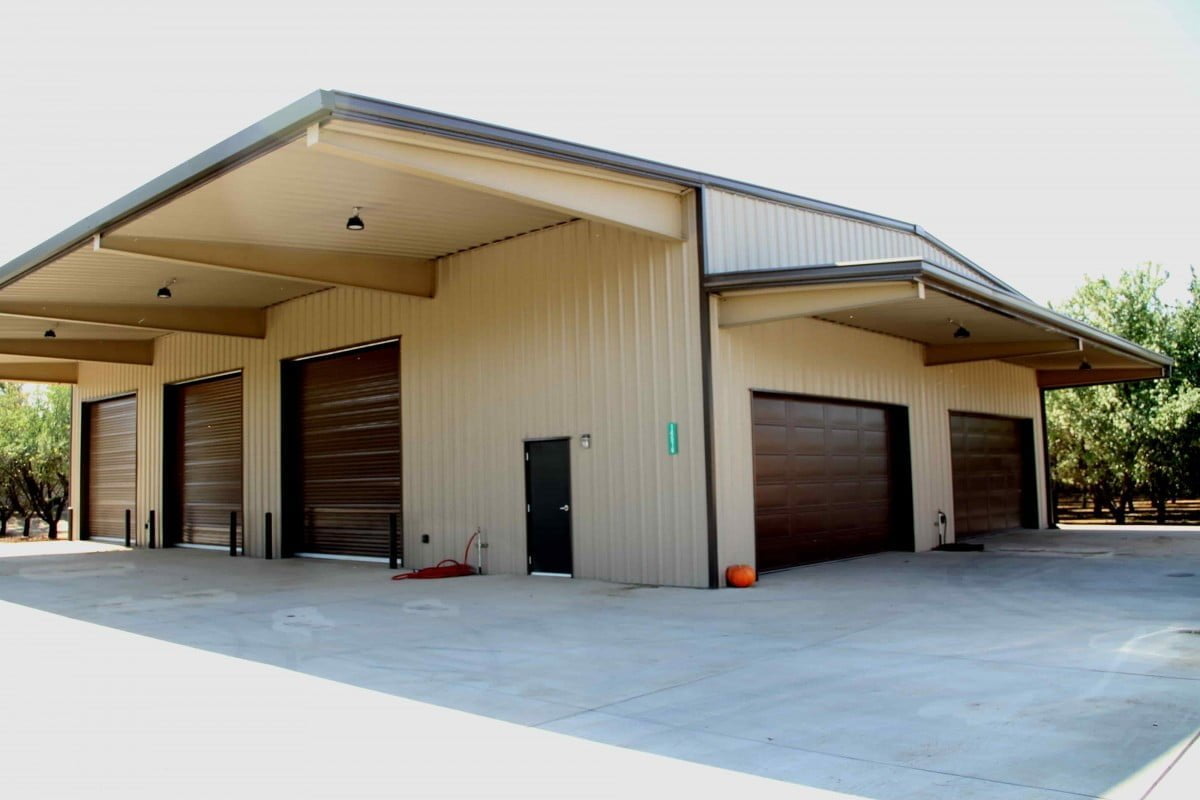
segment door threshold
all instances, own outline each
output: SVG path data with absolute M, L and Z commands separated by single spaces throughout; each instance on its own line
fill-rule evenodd
M 564 578 L 573 578 L 573 574 L 569 573 L 548 572 L 532 571 L 528 574 L 531 576 Z
M 118 544 L 124 546 L 125 542 L 124 538 L 96 536 L 89 536 L 81 541 L 93 541 L 112 544 Z
M 388 564 L 390 560 L 386 557 L 378 557 L 351 555 L 331 554 L 304 552 L 297 552 L 292 555 L 298 558 L 307 558 L 327 560 L 352 561 L 355 562 Z M 402 561 L 398 561 L 398 566 L 403 566 Z
M 228 546 L 191 543 L 176 543 L 169 546 L 175 548 L 214 551 L 228 552 Z M 240 555 L 243 548 L 238 548 Z

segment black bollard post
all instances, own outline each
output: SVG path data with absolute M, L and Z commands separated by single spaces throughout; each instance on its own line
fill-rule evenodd
M 153 550 L 156 546 L 155 539 L 156 530 L 155 517 L 155 510 L 149 510 L 148 529 L 148 548 Z
M 229 521 L 229 554 L 232 558 L 237 556 L 237 511 L 231 511 Z
M 130 509 L 125 509 L 125 548 L 132 548 L 132 513 Z
M 266 512 L 264 523 L 264 553 L 265 559 L 269 560 L 273 558 L 272 512 Z
M 389 555 L 389 569 L 394 570 L 398 569 L 398 515 L 395 513 L 389 513 L 389 547 L 388 551 Z

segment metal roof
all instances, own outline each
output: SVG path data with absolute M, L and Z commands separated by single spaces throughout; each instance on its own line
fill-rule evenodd
M 888 259 L 850 264 L 827 264 L 709 276 L 705 280 L 705 287 L 713 291 L 729 291 L 835 283 L 910 280 L 918 280 L 996 311 L 1043 325 L 1063 333 L 1081 337 L 1111 350 L 1166 368 L 1174 363 L 1170 358 L 1020 297 L 1000 292 L 923 260 L 907 259 Z
M 696 187 L 712 187 L 915 234 L 981 273 L 1013 295 L 1024 297 L 1019 292 L 915 224 L 851 208 L 644 159 L 450 115 L 338 91 L 317 90 L 239 132 L 122 197 L 0 267 L 0 288 L 93 237 L 241 162 L 255 157 L 300 136 L 310 124 L 326 119 L 337 118 L 414 131 L 513 150 Z

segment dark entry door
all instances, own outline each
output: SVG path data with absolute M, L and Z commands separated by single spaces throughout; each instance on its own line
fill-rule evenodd
M 956 538 L 1022 527 L 1037 528 L 1036 488 L 1033 484 L 1033 420 L 1008 418 L 957 412 L 950 412 L 950 425 L 955 531 Z
M 525 446 L 526 472 L 528 568 L 530 573 L 573 575 L 573 563 L 571 537 L 570 444 L 568 439 L 527 442 Z
M 167 431 L 166 454 L 168 509 L 165 532 L 169 543 L 228 546 L 230 514 L 236 512 L 238 520 L 237 545 L 242 545 L 243 470 L 242 465 L 242 376 L 238 374 L 166 388 Z
M 125 514 L 127 510 L 134 512 L 136 507 L 136 398 L 132 396 L 83 404 L 85 446 L 84 459 L 84 497 L 83 537 L 125 537 Z
M 814 398 L 755 393 L 752 403 L 756 554 L 757 568 L 762 571 L 873 553 L 899 547 L 896 488 L 904 484 L 895 433 L 895 410 L 884 407 Z
M 381 558 L 388 557 L 389 514 L 401 512 L 401 418 L 400 411 L 399 342 L 393 342 L 285 364 L 285 426 L 284 449 L 287 501 L 286 530 L 288 552 Z

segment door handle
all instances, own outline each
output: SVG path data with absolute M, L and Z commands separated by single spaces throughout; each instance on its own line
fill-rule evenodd
M 565 505 L 561 506 L 559 510 L 562 511 L 566 512 L 570 510 L 570 507 L 568 503 L 567 505 Z

